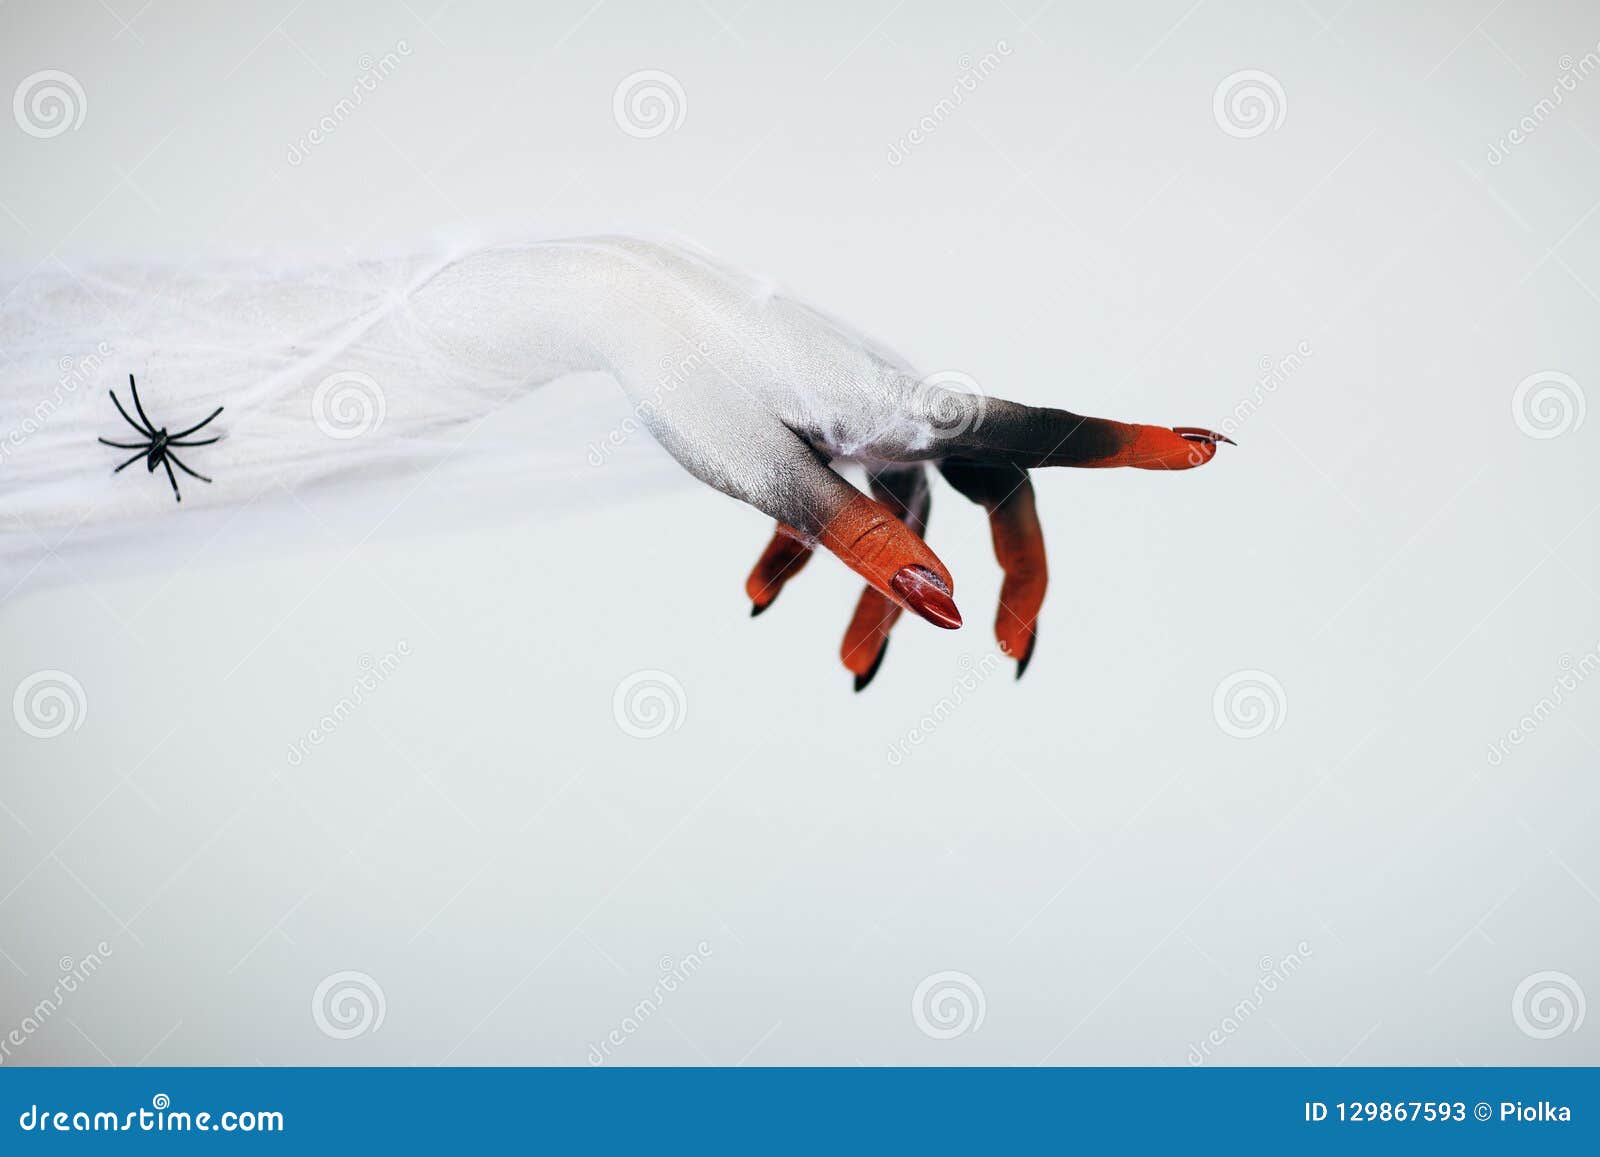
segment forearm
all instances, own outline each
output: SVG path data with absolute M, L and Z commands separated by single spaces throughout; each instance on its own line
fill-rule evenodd
M 195 505 L 250 500 L 266 486 L 437 456 L 453 429 L 467 428 L 535 387 L 571 371 L 614 370 L 620 338 L 618 307 L 592 253 L 555 245 L 480 250 L 449 256 L 288 270 L 246 265 L 106 267 L 86 275 L 28 277 L 0 310 L 0 340 L 10 360 L 0 372 L 0 520 L 15 527 L 41 527 L 161 512 L 132 472 L 116 478 L 96 437 L 134 438 L 106 395 L 114 387 L 129 406 L 128 375 L 136 376 L 153 425 L 179 429 L 223 405 L 214 429 L 224 437 L 196 459 L 218 484 L 193 488 Z

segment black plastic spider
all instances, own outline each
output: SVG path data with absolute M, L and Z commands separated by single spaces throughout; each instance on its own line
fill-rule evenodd
M 220 436 L 204 440 L 186 441 L 181 440 L 205 427 L 222 412 L 224 407 L 220 406 L 201 422 L 185 430 L 170 435 L 165 428 L 157 429 L 149 420 L 142 408 L 133 375 L 129 373 L 129 381 L 136 410 L 144 424 L 135 421 L 125 410 L 113 391 L 109 391 L 112 401 L 123 418 L 147 439 L 142 443 L 120 443 L 102 437 L 97 440 L 108 446 L 126 449 L 137 449 L 139 452 L 115 468 L 114 473 L 118 473 L 142 457 L 147 459 L 148 471 L 152 474 L 158 466 L 165 467 L 177 501 L 181 503 L 181 494 L 171 467 L 173 463 L 186 473 L 209 484 L 213 480 L 190 469 L 170 450 L 174 446 L 193 447 L 211 444 L 220 440 Z

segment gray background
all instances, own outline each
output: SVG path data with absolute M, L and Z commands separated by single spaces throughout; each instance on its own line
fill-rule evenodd
M 82 127 L 42 140 L 0 124 L 0 255 L 54 275 L 97 256 L 301 248 L 338 255 L 489 222 L 535 238 L 607 226 L 680 231 L 880 334 L 927 368 L 958 368 L 1000 395 L 1134 420 L 1218 425 L 1254 394 L 1264 363 L 1312 351 L 1236 428 L 1240 447 L 1193 475 L 1062 471 L 1037 480 L 1054 570 L 1033 669 L 984 677 L 900 764 L 887 754 L 987 654 L 995 572 L 981 515 L 942 489 L 929 538 L 959 577 L 968 628 L 954 636 L 904 622 L 875 686 L 857 698 L 834 655 L 858 581 L 824 558 L 753 624 L 740 585 L 769 529 L 757 514 L 684 481 L 566 516 L 351 544 L 351 534 L 248 559 L 219 540 L 147 574 L 93 573 L 9 598 L 0 613 L 0 691 L 41 670 L 68 671 L 85 690 L 77 728 L 51 740 L 0 727 L 0 1035 L 52 991 L 58 966 L 106 942 L 112 954 L 7 1063 L 580 1063 L 653 990 L 661 959 L 702 951 L 704 964 L 614 1050 L 614 1063 L 1181 1063 L 1216 1029 L 1208 1063 L 1600 1062 L 1600 1025 L 1559 1011 L 1548 1037 L 1523 1031 L 1512 1000 L 1524 978 L 1555 970 L 1570 1000 L 1600 994 L 1600 852 L 1594 839 L 1600 678 L 1582 684 L 1496 767 L 1485 752 L 1600 645 L 1595 582 L 1600 415 L 1553 438 L 1531 438 L 1513 417 L 1512 394 L 1528 375 L 1559 370 L 1600 405 L 1600 73 L 1583 78 L 1498 165 L 1487 154 L 1600 40 L 1592 4 L 1174 3 L 1008 5 L 641 3 L 319 5 L 35 2 L 0 8 L 0 88 L 47 67 L 71 72 L 87 97 Z M 627 136 L 612 117 L 616 85 L 643 68 L 669 71 L 686 94 L 683 124 L 651 140 Z M 1283 123 L 1247 140 L 1223 132 L 1212 107 L 1219 82 L 1244 68 L 1270 72 L 1286 96 Z M 1283 687 L 1272 730 L 1241 740 L 1217 723 L 1212 693 L 1237 670 L 1265 670 Z M 667 671 L 684 691 L 665 735 L 630 737 L 613 716 L 614 689 L 637 670 Z M 382 992 L 383 1020 L 344 1040 L 322 1031 L 311 1007 L 319 981 L 350 969 Z M 375 655 L 412 651 L 359 710 L 297 768 L 284 757 Z M 911 1005 L 919 982 L 948 970 L 984 1009 L 947 1040 L 922 1031 Z M 287 149 L 402 39 L 411 55 L 302 165 Z M 887 153 L 1000 40 L 1010 54 L 901 164 Z M 1294 953 L 1301 966 L 1258 1000 L 1263 964 Z

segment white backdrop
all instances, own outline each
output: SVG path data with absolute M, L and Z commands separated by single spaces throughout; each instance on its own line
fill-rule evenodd
M 3 1063 L 1307 1063 L 1597 1063 L 1600 1036 L 1581 1010 L 1600 989 L 1597 538 L 1600 358 L 1600 18 L 1585 3 L 1465 4 L 1402 12 L 1385 3 L 907 4 L 596 4 L 27 3 L 0 9 L 0 88 L 19 95 L 0 131 L 0 248 L 15 286 L 111 256 L 386 252 L 459 231 L 546 237 L 605 227 L 677 232 L 783 281 L 934 369 L 961 370 L 998 395 L 1131 420 L 1231 427 L 1241 447 L 1191 475 L 1060 471 L 1037 479 L 1054 579 L 1028 677 L 988 660 L 995 571 L 981 514 L 944 488 L 936 493 L 929 539 L 957 575 L 968 626 L 956 636 L 902 622 L 876 684 L 857 697 L 835 655 L 859 583 L 824 557 L 752 623 L 741 585 L 769 530 L 762 517 L 667 471 L 551 485 L 530 463 L 524 515 L 375 535 L 382 511 L 303 521 L 292 545 L 263 550 L 212 526 L 153 568 L 67 571 L 0 607 L 0 687 L 15 709 L 0 731 L 0 1038 Z M 638 672 L 665 689 L 663 734 L 614 702 Z M 615 103 L 619 86 L 648 69 L 668 119 Z

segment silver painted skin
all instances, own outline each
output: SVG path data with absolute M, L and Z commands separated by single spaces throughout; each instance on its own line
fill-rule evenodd
M 813 536 L 854 493 L 821 459 L 866 463 L 873 472 L 930 459 L 938 452 L 939 421 L 976 404 L 973 397 L 921 384 L 904 360 L 775 287 L 689 250 L 630 238 L 608 237 L 547 244 L 523 250 L 492 250 L 464 260 L 453 275 L 498 281 L 531 278 L 536 284 L 517 299 L 540 309 L 564 286 L 581 286 L 582 313 L 562 312 L 562 324 L 551 326 L 529 317 L 526 333 L 569 333 L 574 338 L 568 368 L 601 369 L 614 376 L 658 441 L 695 477 Z M 662 367 L 674 369 L 664 388 Z

